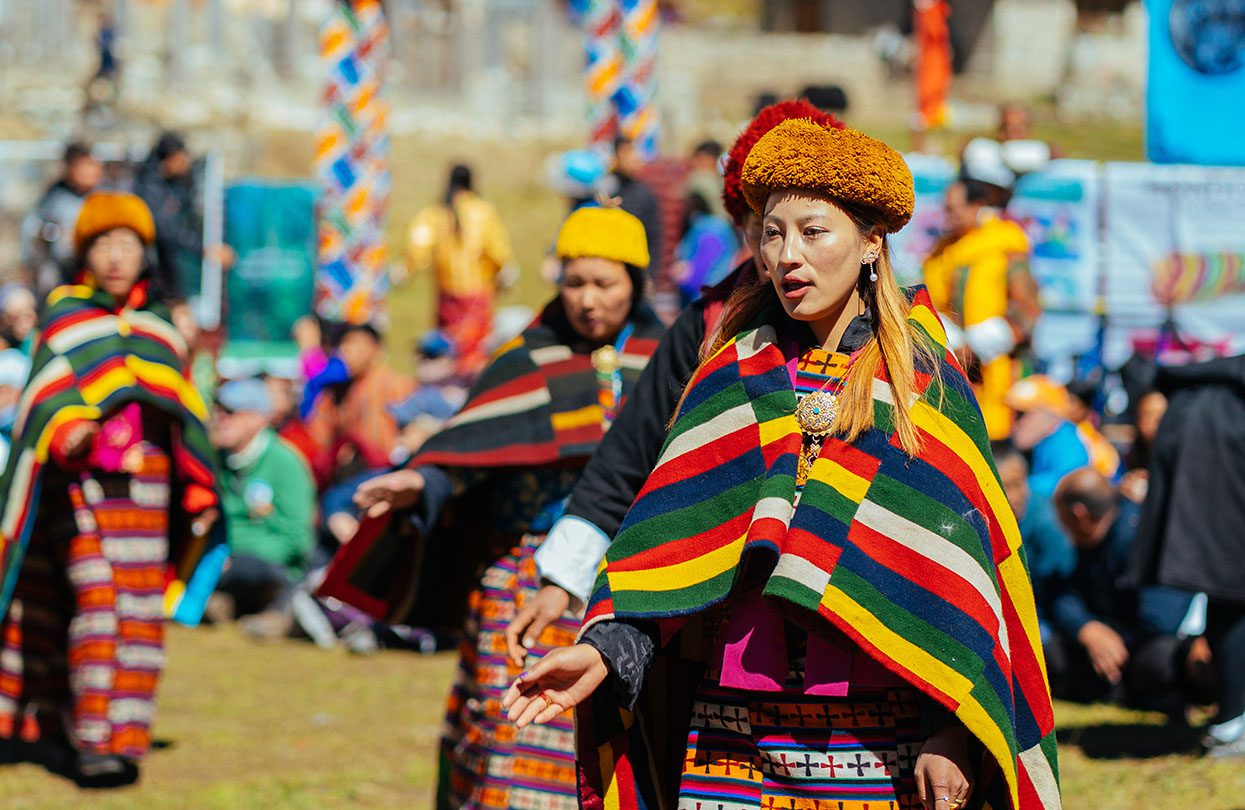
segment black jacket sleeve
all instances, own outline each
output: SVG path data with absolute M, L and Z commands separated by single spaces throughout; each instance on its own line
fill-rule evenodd
M 639 490 L 656 464 L 672 416 L 684 388 L 697 368 L 700 347 L 705 337 L 704 302 L 699 300 L 683 312 L 663 338 L 616 420 L 591 459 L 573 493 L 565 515 L 578 517 L 596 525 L 608 538 L 614 536 Z
M 643 688 L 645 677 L 652 663 L 659 645 L 659 635 L 655 624 L 649 623 L 633 623 L 621 621 L 605 621 L 594 625 L 585 632 L 582 642 L 595 648 L 601 653 L 611 674 L 610 685 L 615 702 L 629 710 L 633 709 Z

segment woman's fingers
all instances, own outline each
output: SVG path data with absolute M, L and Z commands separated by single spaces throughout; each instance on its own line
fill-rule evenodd
M 507 627 L 505 635 L 508 651 L 513 662 L 517 666 L 523 666 L 526 659 L 526 648 L 520 643 L 520 639 L 536 617 L 535 606 L 530 600 L 517 614 Z

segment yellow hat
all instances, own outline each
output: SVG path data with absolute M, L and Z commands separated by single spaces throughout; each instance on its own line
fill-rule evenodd
M 758 141 L 747 157 L 742 174 L 743 192 L 752 208 L 762 214 L 770 193 L 782 189 L 801 189 L 819 192 L 839 200 L 878 211 L 888 232 L 899 231 L 912 217 L 914 202 L 913 177 L 902 156 L 889 146 L 856 130 L 827 128 L 806 119 L 793 119 L 781 123 Z
M 123 192 L 97 191 L 87 196 L 78 215 L 74 235 L 75 252 L 80 252 L 90 240 L 110 230 L 117 228 L 128 228 L 136 232 L 144 243 L 150 245 L 155 239 L 155 225 L 152 213 L 145 202 L 135 195 Z
M 589 257 L 609 259 L 643 269 L 651 263 L 645 229 L 640 220 L 619 208 L 585 207 L 574 211 L 563 223 L 556 244 L 557 257 L 564 260 Z

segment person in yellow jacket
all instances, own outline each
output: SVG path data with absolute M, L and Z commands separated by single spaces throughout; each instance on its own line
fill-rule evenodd
M 1008 437 L 1012 427 L 1013 413 L 1005 401 L 1006 393 L 1022 372 L 1020 356 L 1028 344 L 1040 310 L 1037 298 L 1037 287 L 1029 271 L 1029 240 L 1019 225 L 1002 217 L 1001 208 L 1008 194 L 1006 188 L 971 178 L 951 184 L 945 195 L 946 233 L 924 264 L 924 277 L 933 303 L 948 324 L 949 338 L 960 342 L 956 352 L 974 384 L 991 441 Z
M 408 267 L 413 275 L 433 269 L 437 288 L 437 324 L 454 342 L 459 358 L 458 374 L 473 378 L 489 360 L 485 342 L 491 332 L 497 292 L 514 283 L 517 275 L 508 234 L 494 207 L 474 191 L 471 168 L 462 164 L 452 167 L 443 200 L 421 210 L 411 222 L 408 235 Z

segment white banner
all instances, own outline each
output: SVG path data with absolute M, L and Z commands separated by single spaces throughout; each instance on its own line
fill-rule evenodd
M 1131 327 L 1156 326 L 1170 313 L 1183 330 L 1199 340 L 1214 341 L 1229 336 L 1245 337 L 1245 169 L 1173 165 L 1110 163 L 1105 168 L 1106 309 L 1113 324 Z
M 1043 309 L 1048 312 L 1087 313 L 1095 311 L 1098 296 L 1099 254 L 1099 201 L 1100 182 L 1099 167 L 1096 162 L 1080 160 L 1059 160 L 1051 163 L 1045 170 L 1024 176 L 1019 182 L 1007 213 L 1026 230 L 1031 246 L 1031 270 L 1039 286 Z

